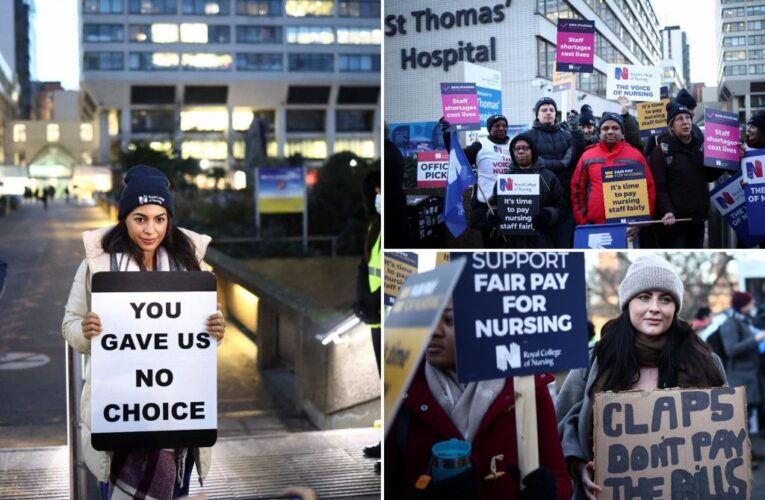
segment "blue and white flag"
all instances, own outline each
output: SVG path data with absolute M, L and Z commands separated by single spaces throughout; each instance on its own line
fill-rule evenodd
M 467 228 L 463 198 L 463 191 L 476 183 L 476 179 L 458 140 L 456 132 L 451 131 L 451 148 L 449 158 L 449 165 L 444 206 L 444 221 L 454 237 L 461 235 Z

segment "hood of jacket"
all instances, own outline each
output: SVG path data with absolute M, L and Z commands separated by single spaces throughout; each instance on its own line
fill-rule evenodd
M 518 166 L 514 160 L 511 163 L 509 171 L 510 174 L 540 174 L 544 166 L 544 160 L 539 156 L 534 163 L 530 166 L 524 169 Z
M 532 165 L 536 163 L 540 157 L 538 147 L 531 135 L 526 132 L 521 133 L 511 139 L 509 146 L 511 158 L 513 163 L 516 163 L 515 154 L 513 150 L 516 144 L 519 140 L 523 140 L 527 142 L 531 148 L 532 156 Z

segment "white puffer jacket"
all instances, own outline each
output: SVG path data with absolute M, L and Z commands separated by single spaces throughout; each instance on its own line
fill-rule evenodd
M 110 271 L 110 255 L 101 248 L 101 239 L 112 227 L 90 231 L 86 231 L 82 235 L 86 253 L 86 257 L 77 270 L 66 306 L 62 327 L 62 332 L 69 345 L 78 352 L 86 354 L 85 382 L 82 393 L 80 409 L 81 421 L 81 435 L 82 450 L 87 467 L 100 482 L 108 482 L 111 460 L 112 456 L 110 452 L 97 451 L 91 446 L 90 375 L 90 340 L 86 339 L 82 330 L 82 320 L 90 309 L 91 277 L 97 272 Z M 191 451 L 195 462 L 200 483 L 205 479 L 211 464 L 212 448 L 192 448 Z M 190 239 L 194 246 L 196 258 L 204 270 L 203 258 L 211 238 L 185 229 L 181 229 Z

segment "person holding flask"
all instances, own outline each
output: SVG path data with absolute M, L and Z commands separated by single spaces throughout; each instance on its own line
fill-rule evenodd
M 455 329 L 453 319 L 453 307 L 451 301 L 446 307 L 427 347 L 424 361 L 417 369 L 385 441 L 385 498 L 500 500 L 511 499 L 561 500 L 570 498 L 573 490 L 561 449 L 552 402 L 547 385 L 555 379 L 551 374 L 535 375 L 540 467 L 520 480 L 518 469 L 518 449 L 515 407 L 515 393 L 512 379 L 498 379 L 460 384 L 456 378 Z

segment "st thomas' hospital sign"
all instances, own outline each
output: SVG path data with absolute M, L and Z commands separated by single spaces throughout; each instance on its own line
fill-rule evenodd
M 402 14 L 390 14 L 385 17 L 385 36 L 392 37 L 398 35 L 404 36 L 412 32 L 419 33 L 490 24 L 503 22 L 506 18 L 506 9 L 510 7 L 512 0 L 507 0 L 494 5 L 440 12 L 427 8 L 410 12 L 408 17 Z M 442 67 L 446 71 L 458 62 L 483 63 L 496 60 L 496 39 L 492 35 L 486 44 L 475 44 L 459 40 L 456 47 L 450 47 L 429 51 L 418 51 L 416 47 L 401 49 L 401 70 L 434 67 Z

